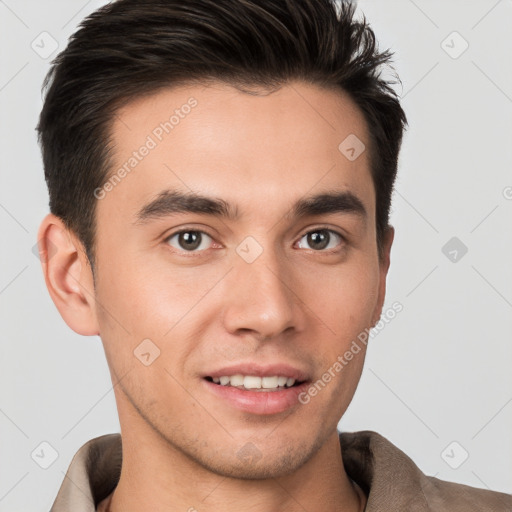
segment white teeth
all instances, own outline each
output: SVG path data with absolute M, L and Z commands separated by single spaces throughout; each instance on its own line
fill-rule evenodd
M 236 374 L 238 375 L 231 376 L 230 379 L 230 385 L 233 386 L 239 386 L 244 385 L 244 376 L 240 374 Z
M 277 375 L 273 376 L 267 376 L 263 377 L 237 374 L 232 376 L 226 376 L 214 377 L 212 378 L 213 382 L 224 386 L 228 385 L 235 387 L 249 389 L 276 389 L 284 387 L 290 387 L 294 385 L 296 381 L 295 379 Z
M 268 389 L 274 388 L 278 387 L 278 378 L 277 376 L 273 376 L 271 377 L 263 377 L 261 380 L 261 387 Z
M 278 386 L 283 387 L 285 386 L 288 379 L 286 377 L 280 376 L 278 378 Z
M 243 386 L 247 389 L 258 389 L 262 387 L 261 385 L 262 381 L 261 377 L 253 376 L 245 376 L 243 380 Z

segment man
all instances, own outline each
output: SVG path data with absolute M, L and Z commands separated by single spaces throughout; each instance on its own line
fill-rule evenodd
M 381 318 L 394 231 L 387 219 L 406 117 L 392 89 L 378 72 L 392 55 L 378 52 L 371 28 L 354 19 L 354 6 L 323 0 L 236 0 L 152 1 L 118 0 L 88 17 L 57 59 L 47 79 L 48 89 L 39 125 L 51 212 L 41 223 L 39 235 L 46 286 L 65 321 L 76 333 L 101 336 L 114 387 L 122 433 L 91 439 L 74 458 L 51 510 L 130 512 L 143 510 L 194 511 L 238 510 L 379 511 L 512 510 L 512 496 L 443 481 L 424 475 L 404 453 L 374 431 L 339 433 L 336 427 L 355 393 L 363 365 L 367 344 L 354 342 Z

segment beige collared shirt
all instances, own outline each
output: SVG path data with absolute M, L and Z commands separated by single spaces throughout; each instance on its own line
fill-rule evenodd
M 368 498 L 364 512 L 512 512 L 512 495 L 494 491 L 480 489 L 439 479 L 425 475 L 406 454 L 378 433 L 371 431 L 340 433 L 343 462 L 348 476 L 359 485 Z M 74 456 L 50 512 L 96 512 L 98 505 L 113 492 L 119 480 L 122 460 L 121 434 L 108 434 L 93 439 L 84 444 Z

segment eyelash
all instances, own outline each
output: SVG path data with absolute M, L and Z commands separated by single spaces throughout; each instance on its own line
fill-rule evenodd
M 307 231 L 300 236 L 299 241 L 309 234 L 324 231 L 326 231 L 337 236 L 341 239 L 340 245 L 343 245 L 347 240 L 342 234 L 335 230 L 325 227 L 318 227 L 314 229 Z M 190 228 L 184 228 L 167 236 L 164 240 L 167 244 L 174 237 L 183 233 L 191 233 L 189 232 L 204 234 L 214 240 L 214 237 L 207 232 L 202 230 Z M 186 255 L 186 257 L 191 257 L 201 254 L 208 249 L 189 251 L 182 250 L 171 246 L 172 250 L 181 255 Z M 316 253 L 331 254 L 341 251 L 341 248 L 322 249 L 320 250 L 308 249 Z

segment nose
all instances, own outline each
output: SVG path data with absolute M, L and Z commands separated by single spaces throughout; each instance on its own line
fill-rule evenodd
M 296 292 L 297 282 L 293 282 L 291 269 L 285 268 L 286 262 L 280 262 L 273 251 L 265 249 L 259 257 L 250 264 L 241 257 L 235 257 L 235 268 L 229 274 L 230 281 L 228 285 L 229 294 L 226 298 L 223 314 L 223 322 L 227 331 L 233 334 L 250 333 L 260 341 L 276 338 L 285 333 L 289 334 L 293 330 L 302 331 L 305 314 L 300 307 L 301 302 Z

